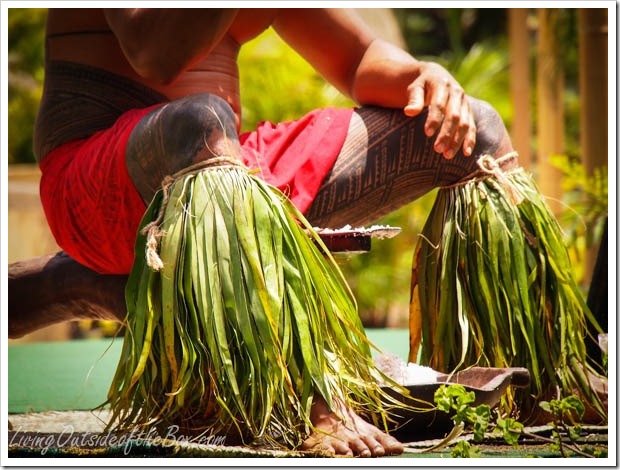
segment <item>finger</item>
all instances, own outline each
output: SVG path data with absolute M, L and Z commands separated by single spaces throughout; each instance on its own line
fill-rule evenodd
M 453 132 L 449 146 L 444 152 L 445 158 L 452 158 L 463 146 L 463 154 L 468 157 L 471 153 L 466 153 L 464 146 L 465 137 L 467 136 L 470 126 L 473 121 L 469 105 L 464 96 L 463 96 L 460 102 L 460 106 L 457 112 Z
M 434 151 L 439 154 L 443 154 L 446 158 L 450 158 L 448 154 L 450 150 L 449 146 L 450 138 L 449 133 L 452 132 L 452 125 L 448 122 L 444 120 L 442 127 L 434 142 L 433 147 Z
M 463 145 L 463 152 L 465 156 L 471 156 L 473 153 L 475 147 L 476 141 L 477 127 L 474 119 L 472 115 L 470 115 L 470 123 L 466 134 L 464 138 Z
M 408 92 L 409 100 L 407 104 L 404 109 L 405 114 L 410 117 L 414 117 L 418 115 L 423 109 L 425 105 L 425 100 L 424 85 L 414 81 L 414 83 L 409 87 Z
M 462 98 L 458 95 L 452 94 L 445 113 L 443 122 L 439 133 L 434 144 L 434 150 L 438 153 L 443 153 L 446 158 L 452 158 L 457 152 L 460 145 L 455 148 L 455 142 L 454 142 L 458 129 L 461 124 L 462 108 Z
M 439 128 L 444 118 L 448 99 L 448 90 L 446 86 L 439 86 L 434 91 L 432 99 L 429 105 L 429 110 L 425 126 L 425 132 L 428 137 L 433 136 Z

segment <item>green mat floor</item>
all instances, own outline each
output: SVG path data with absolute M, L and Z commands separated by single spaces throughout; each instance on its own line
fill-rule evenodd
M 8 411 L 15 427 L 9 434 L 10 457 L 43 457 L 42 450 L 32 446 L 17 446 L 25 434 L 20 430 L 28 430 L 39 438 L 47 432 L 62 436 L 67 425 L 76 432 L 83 430 L 92 431 L 103 425 L 92 420 L 101 420 L 99 416 L 88 411 L 103 403 L 117 365 L 122 345 L 122 339 L 90 339 L 59 342 L 16 344 L 8 346 Z M 167 445 L 142 449 L 137 441 L 132 449 L 135 454 L 117 456 L 150 457 L 261 457 L 265 452 L 245 448 L 179 446 Z M 525 445 L 515 448 L 503 446 L 492 440 L 478 446 L 482 458 L 506 458 L 559 457 L 559 453 L 548 445 Z M 382 352 L 391 353 L 406 359 L 408 355 L 408 331 L 403 329 L 368 329 L 368 337 Z M 114 457 L 115 448 L 109 448 L 74 451 L 63 446 L 53 446 L 45 456 L 61 457 L 66 456 Z M 399 457 L 431 458 L 451 458 L 450 449 L 445 448 L 429 453 L 418 453 L 421 448 L 432 445 L 433 441 L 408 443 L 406 453 Z M 591 429 L 588 434 L 596 439 L 592 444 L 607 450 L 607 428 Z
M 104 402 L 105 398 L 119 359 L 123 339 L 89 339 L 61 342 L 33 343 L 10 345 L 8 349 L 8 413 L 18 413 L 39 412 L 51 410 L 86 410 L 94 408 Z M 368 331 L 369 339 L 383 351 L 395 354 L 405 359 L 408 354 L 408 331 L 404 329 L 373 329 Z

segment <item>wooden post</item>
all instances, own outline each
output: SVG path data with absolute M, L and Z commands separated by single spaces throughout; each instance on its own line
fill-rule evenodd
M 607 165 L 608 157 L 608 80 L 607 13 L 606 9 L 598 9 L 584 8 L 579 10 L 578 18 L 579 32 L 579 87 L 581 107 L 581 138 L 582 160 L 588 174 L 591 175 L 595 168 Z
M 561 171 L 552 165 L 549 160 L 550 156 L 564 153 L 564 114 L 563 97 L 564 79 L 562 66 L 559 55 L 557 39 L 554 32 L 559 10 L 555 9 L 538 9 L 538 29 L 537 68 L 536 72 L 537 82 L 537 100 L 538 104 L 537 117 L 537 138 L 538 142 L 537 163 L 537 181 L 542 194 L 546 197 L 552 211 L 557 215 L 561 209 L 561 200 L 562 194 L 561 185 L 562 175 Z
M 607 9 L 584 8 L 579 10 L 578 16 L 579 44 L 579 88 L 581 109 L 580 124 L 581 152 L 582 162 L 587 173 L 590 177 L 596 169 L 608 165 L 608 80 Z M 598 246 L 594 246 L 587 249 L 584 277 L 585 281 L 591 279 L 598 252 Z
M 529 170 L 532 166 L 532 121 L 530 100 L 531 96 L 530 85 L 530 58 L 529 35 L 527 22 L 529 10 L 522 8 L 510 8 L 508 12 L 509 45 L 510 57 L 510 92 L 514 113 L 510 133 L 514 148 L 518 151 L 521 166 Z
M 608 165 L 608 158 L 616 158 L 608 153 L 608 58 L 607 9 L 579 9 L 578 18 L 579 50 L 579 88 L 581 105 L 580 136 L 582 162 L 587 173 L 590 177 L 596 169 Z M 588 305 L 604 332 L 608 332 L 608 228 L 606 224 L 600 244 L 586 248 L 585 258 L 584 281 L 590 282 L 587 301 Z M 589 327 L 592 338 L 586 342 L 589 357 L 601 364 L 602 355 L 596 340 L 598 333 Z

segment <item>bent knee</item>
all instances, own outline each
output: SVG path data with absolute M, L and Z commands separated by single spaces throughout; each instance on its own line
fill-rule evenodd
M 200 149 L 211 149 L 213 154 L 217 154 L 218 147 L 223 140 L 237 141 L 236 118 L 231 106 L 223 99 L 213 94 L 199 94 L 173 101 L 164 106 L 160 113 L 160 122 L 170 151 L 181 154 L 195 153 Z
M 476 143 L 473 154 L 476 156 L 486 154 L 498 157 L 511 151 L 512 149 L 508 132 L 501 117 L 495 109 L 488 103 L 484 101 L 469 97 L 474 114 L 476 125 Z
M 131 133 L 126 149 L 126 159 L 127 169 L 134 184 L 144 200 L 149 202 L 165 176 L 177 173 L 197 162 L 224 155 L 234 158 L 240 157 L 241 153 L 237 132 L 236 116 L 230 105 L 223 99 L 213 94 L 198 94 L 171 101 L 152 111 L 141 119 Z

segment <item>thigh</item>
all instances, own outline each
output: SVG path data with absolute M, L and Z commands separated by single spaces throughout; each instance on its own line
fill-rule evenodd
M 472 100 L 477 124 L 477 142 L 472 156 L 466 157 L 460 152 L 451 159 L 447 159 L 433 150 L 434 136 L 428 137 L 424 133 L 425 112 L 414 118 L 406 117 L 401 110 L 367 107 L 357 109 L 351 119 L 348 135 L 333 168 L 324 181 L 307 214 L 308 218 L 314 225 L 336 227 L 348 224 L 356 226 L 369 224 L 396 209 L 415 200 L 434 188 L 453 184 L 477 172 L 477 158 L 483 154 L 499 156 L 512 150 L 506 130 L 497 113 L 485 103 Z

